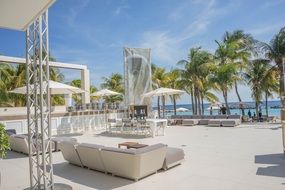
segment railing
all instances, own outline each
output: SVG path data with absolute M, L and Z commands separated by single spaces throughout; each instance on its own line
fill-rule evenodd
M 123 110 L 87 110 L 85 111 L 70 112 L 58 113 L 53 113 L 51 116 L 51 126 L 53 135 L 59 135 L 73 133 L 80 133 L 90 131 L 105 130 L 107 125 L 107 118 L 122 118 L 124 114 Z M 13 116 L 9 115 L 1 116 L 0 118 L 0 122 L 6 126 L 6 129 L 15 129 L 18 134 L 24 134 L 28 132 L 27 127 L 27 122 L 26 115 L 18 115 L 14 114 Z

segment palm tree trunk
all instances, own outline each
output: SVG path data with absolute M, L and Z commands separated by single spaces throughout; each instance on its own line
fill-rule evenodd
M 160 96 L 157 97 L 157 102 L 158 112 L 158 116 L 160 119 Z
M 194 100 L 193 95 L 193 91 L 192 87 L 190 92 L 191 98 L 191 102 L 192 112 L 192 116 L 194 113 Z
M 196 89 L 197 97 L 198 102 L 197 103 L 198 111 L 198 115 L 201 115 L 201 104 L 199 91 L 200 90 Z
M 230 111 L 227 98 L 227 90 L 224 90 L 223 93 L 224 100 L 226 105 L 227 115 L 230 115 Z
M 174 111 L 174 115 L 176 115 L 176 98 L 174 94 L 173 97 L 173 103 Z
M 195 107 L 194 111 L 194 115 L 197 115 L 197 94 L 195 86 L 194 88 L 194 107 Z
M 201 105 L 202 111 L 202 115 L 204 115 L 204 104 L 203 97 L 204 99 L 202 92 L 201 95 Z
M 235 86 L 234 84 L 236 94 L 238 98 L 239 102 L 240 110 L 241 108 L 242 114 L 244 117 L 245 113 L 244 109 L 242 105 L 242 101 L 238 91 L 238 88 L 237 81 L 235 81 Z
M 259 105 L 257 101 L 255 101 L 255 104 L 256 116 L 258 119 L 259 122 Z
M 283 66 L 283 61 L 281 60 L 276 60 L 276 62 L 280 71 L 280 80 L 279 78 L 280 86 L 280 96 L 282 107 L 285 108 L 285 86 L 284 88 L 285 82 L 284 80 L 285 76 L 285 72 Z
M 265 92 L 265 101 L 266 113 L 267 118 L 268 116 L 268 94 L 269 93 Z
M 165 118 L 165 96 L 162 96 L 162 108 L 163 114 L 163 118 Z

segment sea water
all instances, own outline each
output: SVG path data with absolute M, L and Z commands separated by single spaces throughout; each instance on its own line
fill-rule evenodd
M 281 107 L 281 102 L 279 101 L 268 101 L 268 115 L 271 116 L 275 116 L 280 117 L 281 112 L 280 105 Z M 190 110 L 186 112 L 177 112 L 177 115 L 192 115 L 192 108 L 191 104 L 177 104 L 176 108 L 186 108 Z M 253 102 L 245 102 L 245 106 L 244 111 L 245 109 L 245 113 L 247 116 L 249 109 L 251 112 L 252 117 L 254 114 L 259 115 L 254 112 L 256 112 L 255 107 L 255 103 Z M 173 115 L 173 105 L 166 105 L 165 109 L 167 110 L 165 114 L 168 115 Z M 210 111 L 206 108 L 208 108 L 212 105 L 205 103 L 204 106 L 204 115 L 210 115 Z M 262 102 L 260 106 L 262 114 L 262 115 L 266 115 L 265 102 Z M 230 109 L 230 111 L 232 115 L 237 114 L 241 115 L 241 109 L 237 109 Z M 232 102 L 228 104 L 231 107 L 237 107 L 238 103 L 236 102 Z M 219 110 L 212 110 L 213 115 L 217 115 L 219 112 Z M 154 109 L 157 109 L 155 106 Z

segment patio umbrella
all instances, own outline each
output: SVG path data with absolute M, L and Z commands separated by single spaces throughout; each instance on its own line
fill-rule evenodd
M 85 92 L 85 91 L 79 88 L 72 86 L 57 82 L 50 80 L 49 82 L 50 94 L 72 94 L 81 93 Z M 15 89 L 11 91 L 8 92 L 12 93 L 23 94 L 27 94 L 27 91 L 26 86 L 24 86 Z M 31 91 L 34 87 L 32 84 L 31 89 Z M 39 89 L 38 92 L 39 94 Z M 44 85 L 45 87 L 45 84 Z
M 92 96 L 96 96 L 102 98 L 110 96 L 118 95 L 122 95 L 122 94 L 117 92 L 106 89 L 101 89 L 103 90 L 100 90 L 89 95 Z M 107 121 L 106 114 L 106 107 L 104 107 L 104 117 L 106 125 L 107 127 L 106 119 Z
M 90 96 L 107 97 L 108 96 L 118 95 L 122 95 L 122 94 L 117 92 L 106 89 L 101 89 L 103 90 L 100 90 L 94 93 L 90 94 Z
M 186 91 L 174 89 L 168 88 L 159 88 L 149 92 L 142 95 L 143 98 L 150 98 L 156 96 L 160 96 L 164 97 L 168 95 L 179 95 L 184 93 Z M 165 115 L 165 111 L 164 113 L 165 107 L 163 107 L 163 118 Z
M 176 110 L 179 112 L 185 112 L 189 111 L 189 109 L 181 107 Z

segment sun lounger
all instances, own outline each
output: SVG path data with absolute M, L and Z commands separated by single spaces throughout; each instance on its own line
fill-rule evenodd
M 208 122 L 208 126 L 219 127 L 221 126 L 221 119 L 210 119 Z
M 64 141 L 60 143 L 60 149 L 65 160 L 72 164 L 83 167 L 81 160 L 77 151 L 77 147 L 79 144 L 79 143 L 71 141 Z
M 200 122 L 199 121 L 198 119 L 183 119 L 182 121 L 182 125 L 185 126 L 191 126 L 196 125 Z
M 240 121 L 237 119 L 226 119 L 228 120 L 223 120 L 221 121 L 221 125 L 224 127 L 232 127 L 236 126 L 240 124 Z
M 102 159 L 105 167 L 107 171 L 115 175 L 132 179 L 136 181 L 143 177 L 144 177 L 157 172 L 158 170 L 162 168 L 166 153 L 167 146 L 163 144 L 157 144 L 138 149 L 123 149 L 107 147 L 102 148 L 101 153 Z
M 84 166 L 88 168 L 104 172 L 106 171 L 100 154 L 100 150 L 105 146 L 93 144 L 82 143 L 77 146 L 77 151 L 80 157 L 81 161 L 83 165 Z
M 181 164 L 182 161 L 184 161 L 184 155 L 185 157 L 183 149 L 170 147 L 168 147 L 167 146 L 165 159 L 163 165 L 163 169 L 166 170 L 177 165 Z

